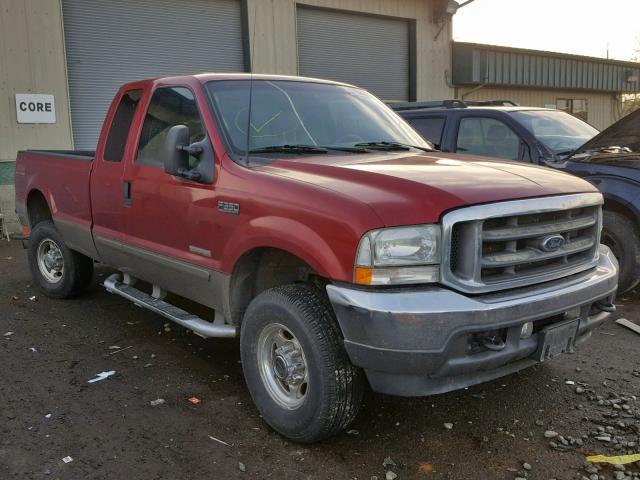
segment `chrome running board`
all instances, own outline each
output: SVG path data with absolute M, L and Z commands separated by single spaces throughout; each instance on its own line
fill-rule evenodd
M 135 288 L 130 278 L 125 284 L 120 273 L 111 274 L 102 284 L 108 292 L 119 295 L 131 301 L 138 306 L 152 311 L 192 331 L 203 338 L 218 337 L 232 338 L 237 336 L 237 327 L 224 323 L 223 317 L 217 313 L 213 323 L 196 316 L 164 301 L 164 292 L 155 286 L 153 296 Z

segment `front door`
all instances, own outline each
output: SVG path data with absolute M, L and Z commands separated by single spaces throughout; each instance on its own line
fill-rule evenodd
M 500 119 L 487 116 L 472 115 L 460 117 L 457 131 L 455 151 L 459 153 L 509 160 L 531 161 L 528 148 L 522 139 L 513 129 Z
M 216 210 L 215 190 L 213 185 L 176 177 L 165 173 L 162 154 L 166 137 L 170 128 L 176 125 L 188 126 L 190 144 L 208 139 L 193 92 L 189 87 L 176 86 L 156 88 L 152 95 L 142 124 L 137 147 L 125 173 L 124 179 L 130 190 L 129 202 L 125 206 L 125 248 L 131 257 L 131 274 L 173 292 L 206 304 L 211 302 L 210 288 L 212 279 L 212 240 L 215 234 Z M 191 156 L 189 160 L 190 168 L 194 168 L 201 158 Z M 213 157 L 208 157 L 205 161 L 213 161 Z

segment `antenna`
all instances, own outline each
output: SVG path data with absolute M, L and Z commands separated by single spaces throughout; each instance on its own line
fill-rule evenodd
M 254 16 L 252 30 L 252 34 L 250 54 L 250 78 L 249 101 L 247 125 L 246 155 L 246 163 L 247 167 L 250 167 L 250 157 L 251 125 L 252 102 L 252 98 L 254 78 L 254 66 L 255 48 L 256 32 L 257 10 L 257 2 L 254 7 Z

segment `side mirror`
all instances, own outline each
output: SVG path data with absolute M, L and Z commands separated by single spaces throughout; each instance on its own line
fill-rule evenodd
M 178 175 L 182 172 L 188 170 L 189 164 L 189 152 L 179 148 L 189 145 L 189 128 L 184 125 L 175 125 L 169 129 L 164 142 L 163 151 L 164 171 L 171 175 Z

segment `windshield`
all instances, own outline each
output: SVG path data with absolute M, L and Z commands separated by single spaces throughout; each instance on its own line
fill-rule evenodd
M 300 146 L 344 149 L 350 147 L 363 149 L 362 144 L 383 142 L 407 144 L 427 149 L 431 147 L 412 128 L 374 96 L 358 88 L 329 84 L 294 81 L 284 81 L 254 80 L 252 87 L 250 80 L 209 81 L 206 86 L 227 140 L 236 155 L 244 155 L 249 151 L 264 153 L 271 147 Z M 299 153 L 304 150 L 290 149 L 291 153 Z M 314 153 L 314 148 L 308 148 L 307 153 Z M 250 95 L 253 102 L 249 106 Z
M 597 129 L 585 122 L 567 113 L 560 111 L 532 111 L 514 111 L 509 113 L 555 155 L 568 155 L 599 133 Z

